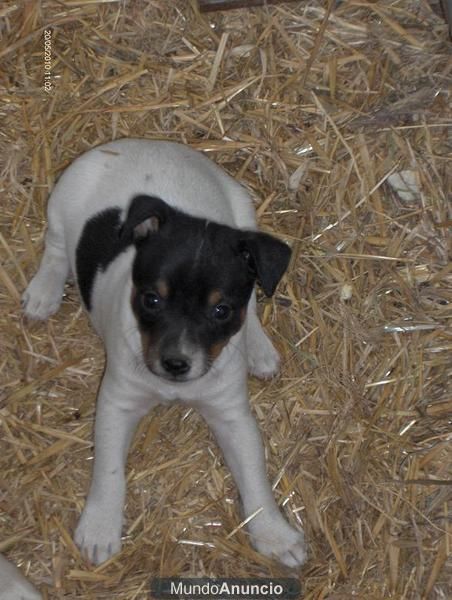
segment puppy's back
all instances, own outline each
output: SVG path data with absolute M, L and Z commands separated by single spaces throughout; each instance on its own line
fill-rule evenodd
M 135 195 L 144 194 L 160 197 L 169 204 L 187 213 L 232 226 L 248 229 L 255 229 L 254 209 L 247 191 L 223 170 L 201 153 L 181 144 L 171 142 L 134 139 L 124 139 L 105 144 L 87 152 L 73 162 L 59 179 L 49 202 L 49 209 L 61 219 L 65 227 L 68 254 L 73 255 L 84 224 L 90 217 L 108 208 L 115 207 L 125 210 Z

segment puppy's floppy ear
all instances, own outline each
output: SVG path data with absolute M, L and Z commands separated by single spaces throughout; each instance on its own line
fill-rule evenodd
M 288 245 L 276 238 L 268 234 L 260 232 L 248 231 L 241 236 L 239 244 L 240 252 L 247 264 L 249 268 L 257 278 L 264 292 L 268 296 L 272 296 L 275 290 L 277 285 L 288 266 L 291 254 L 291 250 Z
M 164 201 L 159 198 L 145 195 L 140 195 L 133 198 L 130 204 L 126 218 L 120 230 L 120 238 L 122 242 L 127 243 L 138 241 L 145 238 L 148 234 L 158 231 L 167 220 L 171 209 Z

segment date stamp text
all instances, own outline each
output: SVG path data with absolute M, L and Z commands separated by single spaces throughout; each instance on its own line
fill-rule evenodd
M 53 90 L 52 75 L 52 30 L 47 28 L 44 32 L 44 92 L 49 93 Z

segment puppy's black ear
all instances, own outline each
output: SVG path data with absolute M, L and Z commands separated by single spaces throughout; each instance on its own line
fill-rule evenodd
M 291 250 L 288 245 L 276 238 L 265 233 L 250 231 L 240 238 L 240 252 L 247 264 L 249 269 L 255 274 L 264 292 L 268 296 L 272 296 L 278 283 L 288 266 L 291 254 Z
M 146 237 L 151 233 L 159 230 L 167 220 L 171 209 L 164 201 L 159 198 L 145 195 L 140 195 L 133 198 L 129 207 L 127 216 L 120 230 L 120 238 L 123 243 L 128 243 L 138 241 Z

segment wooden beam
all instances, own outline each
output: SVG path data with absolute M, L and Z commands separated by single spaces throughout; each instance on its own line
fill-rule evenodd
M 201 12 L 205 12 L 219 10 L 225 10 L 244 7 L 249 8 L 266 4 L 274 4 L 281 3 L 288 0 L 198 0 L 199 7 Z

